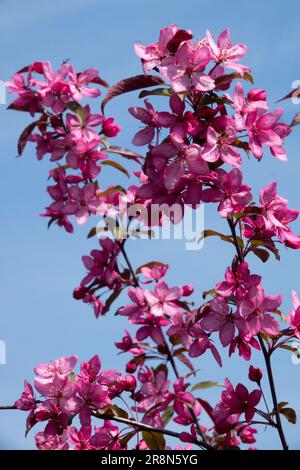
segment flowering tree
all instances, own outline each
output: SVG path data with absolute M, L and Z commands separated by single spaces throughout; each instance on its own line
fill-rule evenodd
M 99 243 L 88 255 L 81 257 L 87 274 L 74 290 L 74 298 L 91 305 L 96 319 L 110 312 L 120 294 L 126 291 L 130 301 L 116 311 L 137 328 L 134 338 L 127 330 L 115 347 L 129 356 L 125 374 L 115 370 L 102 371 L 98 355 L 80 364 L 79 372 L 75 372 L 78 356 L 62 357 L 50 363 L 41 363 L 35 369 L 34 387 L 26 380 L 23 393 L 14 405 L 0 407 L 27 411 L 26 432 L 42 421 L 47 425 L 36 436 L 37 449 L 171 449 L 165 440 L 169 436 L 178 439 L 177 450 L 182 445 L 210 450 L 234 448 L 255 443 L 258 426 L 270 426 L 278 433 L 283 450 L 288 448 L 282 423 L 283 416 L 291 423 L 297 422 L 294 410 L 278 400 L 272 369 L 273 354 L 279 350 L 296 350 L 291 343 L 300 338 L 300 301 L 295 291 L 292 296 L 293 308 L 287 317 L 279 309 L 283 299 L 280 295 L 270 296 L 265 293 L 261 276 L 251 272 L 248 262 L 251 253 L 266 263 L 272 254 L 279 260 L 279 244 L 292 249 L 300 249 L 300 238 L 289 226 L 298 217 L 298 211 L 288 208 L 288 201 L 277 193 L 277 185 L 274 181 L 260 191 L 258 204 L 254 202 L 250 187 L 243 182 L 242 165 L 245 157 L 261 160 L 266 146 L 277 160 L 287 160 L 283 144 L 293 127 L 280 121 L 282 109 L 270 111 L 264 90 L 253 88 L 245 93 L 242 81 L 252 83 L 251 70 L 238 62 L 246 54 L 246 45 L 232 44 L 226 28 L 215 41 L 209 30 L 203 39 L 194 41 L 192 33 L 171 25 L 160 32 L 159 41 L 147 46 L 136 44 L 135 50 L 142 64 L 144 74 L 124 79 L 110 88 L 93 67 L 78 74 L 70 63 L 64 63 L 54 72 L 49 62 L 36 62 L 20 70 L 7 85 L 18 97 L 10 104 L 9 109 L 26 112 L 34 119 L 22 133 L 18 142 L 18 153 L 22 154 L 28 141 L 35 143 L 38 161 L 48 154 L 52 163 L 47 190 L 51 200 L 42 216 L 48 218 L 48 226 L 55 224 L 72 234 L 75 223 L 83 224 L 94 215 L 104 215 L 107 225 L 103 228 L 96 227 L 89 232 L 89 238 L 98 235 Z M 135 269 L 129 258 L 121 219 L 125 206 L 143 208 L 129 217 L 126 229 L 144 224 L 147 233 L 166 222 L 167 211 L 161 210 L 154 221 L 149 215 L 153 205 L 178 206 L 184 211 L 186 204 L 195 209 L 205 203 L 216 203 L 218 215 L 227 221 L 229 235 L 205 229 L 201 237 L 216 236 L 233 247 L 233 262 L 226 268 L 225 277 L 204 293 L 200 306 L 189 300 L 193 293 L 192 285 L 169 286 L 165 279 L 169 266 L 160 261 L 154 261 Z M 212 354 L 218 366 L 222 366 L 222 353 L 232 355 L 238 353 L 242 360 L 250 361 L 253 347 L 262 354 L 266 368 L 264 376 L 260 369 L 250 365 L 248 376 L 254 385 L 250 392 L 241 382 L 234 386 L 227 377 L 223 384 L 208 382 L 195 383 L 195 370 L 205 354 Z M 141 89 L 140 97 L 145 98 L 144 107 L 132 106 L 128 112 L 143 125 L 133 138 L 133 145 L 146 148 L 145 156 L 112 144 L 110 140 L 119 134 L 120 128 L 113 118 L 104 116 L 106 104 L 117 95 Z M 99 184 L 98 177 L 107 165 L 130 176 L 122 161 L 131 160 L 135 165 L 136 184 L 124 189 L 121 185 L 105 187 L 105 180 Z M 218 403 L 213 404 L 201 398 L 201 389 L 215 385 L 224 387 Z M 100 112 L 92 113 L 89 105 L 81 101 L 99 98 L 101 86 L 108 89 Z M 151 96 L 161 96 L 168 108 L 167 112 L 156 110 L 149 100 Z M 269 386 L 272 402 L 268 403 L 264 391 Z M 202 423 L 205 413 L 211 422 L 208 427 Z M 169 215 L 172 222 L 179 223 L 177 219 Z

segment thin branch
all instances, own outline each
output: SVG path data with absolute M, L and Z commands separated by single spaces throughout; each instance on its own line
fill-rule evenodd
M 93 416 L 100 419 L 113 421 L 124 424 L 128 425 L 139 430 L 143 430 L 155 433 L 158 433 L 171 436 L 180 439 L 180 433 L 164 428 L 153 427 L 147 424 L 138 422 L 130 419 L 108 415 L 100 413 L 95 411 L 96 412 L 91 412 Z M 200 440 L 195 440 L 194 443 L 200 447 L 204 448 L 207 450 L 215 450 L 213 447 Z

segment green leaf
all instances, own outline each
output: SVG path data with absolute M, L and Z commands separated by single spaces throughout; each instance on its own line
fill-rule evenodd
M 219 387 L 223 387 L 224 386 L 222 383 L 214 381 L 203 381 L 198 383 L 192 387 L 192 391 L 205 389 L 217 386 Z
M 195 370 L 191 362 L 188 358 L 188 357 L 183 354 L 184 353 L 177 353 L 176 356 L 185 366 L 195 374 Z
M 120 441 L 121 448 L 125 448 L 130 440 L 137 434 L 137 431 L 134 431 L 127 433 Z
M 215 81 L 216 88 L 218 88 L 221 86 L 226 85 L 232 81 L 234 79 L 244 79 L 252 83 L 253 85 L 253 79 L 251 75 L 247 72 L 244 72 L 243 76 L 239 73 L 234 73 L 226 74 L 217 78 Z
M 129 176 L 130 176 L 128 172 L 122 165 L 117 162 L 110 160 L 103 160 L 101 163 L 101 164 L 106 166 L 110 166 L 118 170 L 124 174 L 129 178 Z
M 165 448 L 165 439 L 163 435 L 164 434 L 148 431 L 142 431 L 142 436 L 150 450 L 164 450 Z
M 174 414 L 174 410 L 173 407 L 169 407 L 163 412 L 162 416 L 162 420 L 164 424 L 164 426 L 168 426 L 167 425 L 170 421 L 172 418 Z
M 157 88 L 153 90 L 144 90 L 140 92 L 139 97 L 139 98 L 143 98 L 148 96 L 157 95 L 162 96 L 166 96 L 168 97 L 172 95 L 172 92 L 170 88 Z
M 213 297 L 216 297 L 217 295 L 216 291 L 214 290 L 216 289 L 210 289 L 212 290 L 204 291 L 202 294 L 202 298 L 204 299 L 209 295 Z
M 97 192 L 96 196 L 100 198 L 109 195 L 115 192 L 124 193 L 126 193 L 126 191 L 122 186 L 119 185 L 111 187 L 106 190 L 102 192 Z

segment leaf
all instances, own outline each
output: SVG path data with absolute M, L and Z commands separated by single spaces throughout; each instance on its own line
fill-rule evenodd
M 224 241 L 231 243 L 232 243 L 232 240 L 227 236 L 219 232 L 212 230 L 204 230 L 201 235 L 199 239 L 198 240 L 198 244 L 203 238 L 207 238 L 213 236 L 217 236 Z
M 157 88 L 153 90 L 145 90 L 141 91 L 138 97 L 141 98 L 148 97 L 146 96 L 151 96 L 155 95 L 162 96 L 170 97 L 172 94 L 172 92 L 170 88 Z
M 258 248 L 252 248 L 252 252 L 264 263 L 269 259 L 270 255 L 268 251 L 264 249 Z
M 134 431 L 127 433 L 120 441 L 121 448 L 124 449 L 132 438 L 137 434 L 137 431 Z
M 133 160 L 139 163 L 140 160 L 145 158 L 144 157 L 130 150 L 117 146 L 109 146 L 104 148 L 104 150 L 109 153 L 112 153 L 120 155 L 125 158 L 130 159 L 128 160 Z
M 294 347 L 287 345 L 279 345 L 281 346 L 277 346 L 282 349 L 288 350 L 294 353 L 298 351 L 298 349 Z
M 126 191 L 122 186 L 119 185 L 111 187 L 106 190 L 102 192 L 97 192 L 97 197 L 103 197 L 113 193 L 116 192 L 126 193 Z
M 252 83 L 253 85 L 253 79 L 251 75 L 247 72 L 246 73 L 245 71 L 243 76 L 239 73 L 234 73 L 226 74 L 217 78 L 215 81 L 216 88 L 218 88 L 231 83 L 232 80 L 237 78 L 244 79 Z
M 128 419 L 128 415 L 127 411 L 121 408 L 115 404 L 114 404 L 110 406 L 110 408 L 115 416 L 123 418 Z
M 223 384 L 219 382 L 213 381 L 203 381 L 198 383 L 192 387 L 192 391 L 205 389 L 217 386 L 219 387 L 223 387 Z
M 154 432 L 146 431 L 142 431 L 142 436 L 150 450 L 164 450 L 165 448 L 165 439 L 163 435 L 164 434 Z
M 198 401 L 206 412 L 213 422 L 215 421 L 214 418 L 214 411 L 210 404 L 205 400 L 200 398 L 197 398 Z
M 162 416 L 162 420 L 164 424 L 164 426 L 168 426 L 167 425 L 170 421 L 172 418 L 174 414 L 174 410 L 173 407 L 169 406 L 163 413 Z
M 167 44 L 167 48 L 170 52 L 174 54 L 177 50 L 180 44 L 185 41 L 189 40 L 193 38 L 193 35 L 189 32 L 185 30 L 181 29 L 175 33 L 175 34 L 169 41 Z
M 296 424 L 297 420 L 297 416 L 295 410 L 291 408 L 280 408 L 279 411 L 279 413 L 283 415 L 288 421 L 289 422 L 293 424 Z
M 194 373 L 195 373 L 195 370 L 191 362 L 188 358 L 187 356 L 186 356 L 182 353 L 177 353 L 176 356 L 184 365 Z
M 273 242 L 271 242 L 260 240 L 251 240 L 250 242 L 252 246 L 257 247 L 262 246 L 274 254 L 275 258 L 278 260 L 280 260 L 280 253 Z
M 202 294 L 202 298 L 204 299 L 209 295 L 213 297 L 216 297 L 217 295 L 216 291 L 214 290 L 216 289 L 210 289 L 212 290 L 204 291 Z
M 295 127 L 295 126 L 300 124 L 300 112 L 298 112 L 298 114 L 297 112 L 293 118 L 292 123 L 291 121 L 290 127 Z M 300 91 L 300 88 L 299 89 Z
M 110 160 L 103 160 L 101 163 L 101 164 L 106 166 L 110 166 L 118 170 L 124 174 L 129 178 L 129 176 L 130 176 L 128 172 L 122 165 L 117 162 Z
M 25 148 L 27 141 L 28 137 L 29 137 L 36 126 L 38 125 L 39 121 L 39 120 L 33 122 L 24 129 L 19 138 L 18 143 L 18 147 L 17 145 L 18 151 L 18 155 L 21 156 Z
M 104 306 L 102 314 L 103 315 L 108 312 L 112 304 L 119 296 L 122 291 L 122 289 L 115 289 L 112 293 L 107 299 Z
M 165 83 L 161 78 L 153 75 L 136 75 L 136 76 L 124 79 L 120 81 L 108 89 L 108 92 L 102 102 L 101 107 L 102 113 L 106 105 L 110 101 L 117 96 L 133 91 L 154 86 Z
M 154 261 L 147 263 L 141 266 L 136 269 L 136 274 L 141 273 L 142 269 L 145 267 L 152 268 L 156 266 L 161 266 L 161 267 L 165 266 L 165 264 L 161 262 L 157 261 Z
M 282 101 L 290 98 L 294 98 L 299 99 L 300 95 L 300 87 L 294 89 L 282 98 L 277 101 L 277 102 L 281 102 Z

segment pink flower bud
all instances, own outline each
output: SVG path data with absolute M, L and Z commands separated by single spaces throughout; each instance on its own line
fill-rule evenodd
M 87 289 L 84 287 L 78 287 L 74 289 L 73 294 L 74 299 L 79 300 L 83 299 L 85 296 L 87 292 Z
M 132 375 L 126 375 L 125 378 L 125 383 L 124 390 L 129 391 L 134 391 L 137 385 L 136 378 Z
M 102 133 L 107 137 L 115 137 L 120 132 L 121 128 L 116 122 L 115 122 L 113 117 L 111 117 L 106 119 L 105 119 L 102 125 Z
M 131 361 L 129 361 L 126 365 L 126 372 L 130 373 L 134 373 L 135 372 L 137 368 L 137 364 L 135 362 Z
M 191 295 L 194 291 L 194 288 L 190 285 L 184 285 L 183 288 L 183 296 L 187 296 Z
M 253 367 L 255 366 L 250 366 L 249 369 L 249 375 L 248 373 L 249 380 L 250 380 L 260 385 L 260 384 L 262 377 L 262 373 L 261 369 L 257 368 Z

